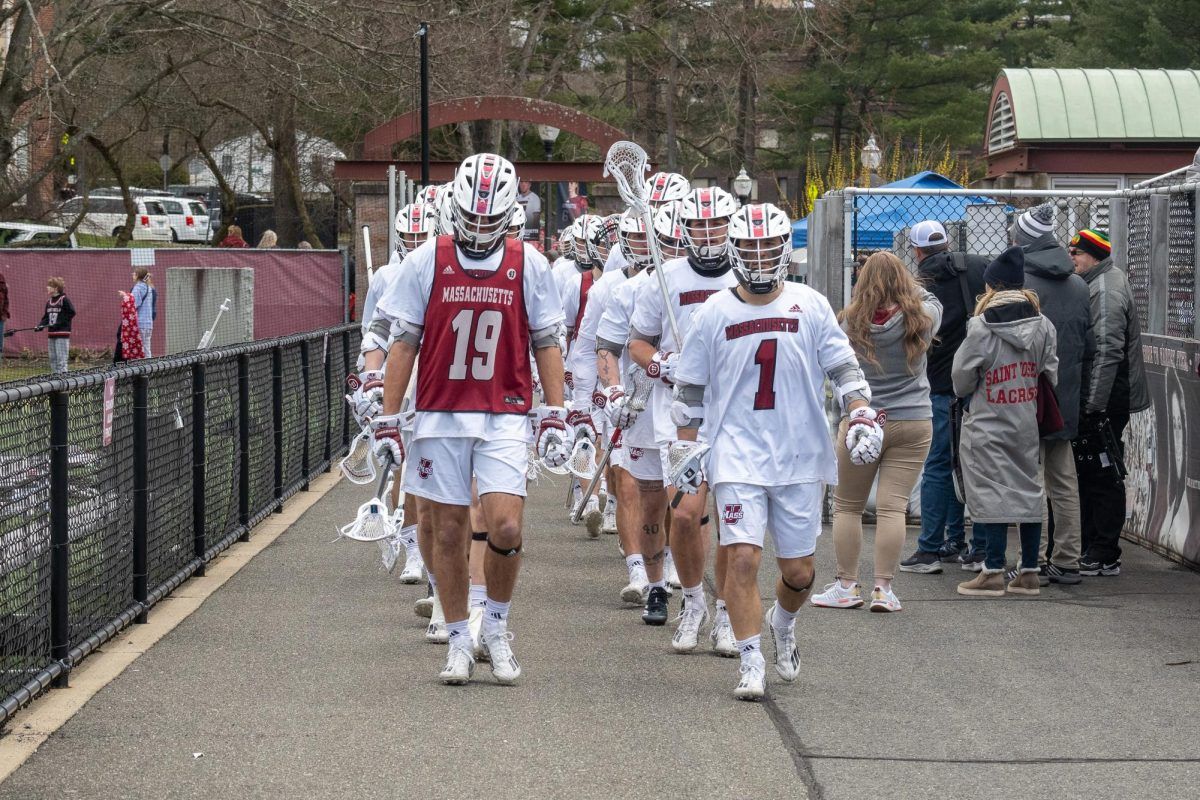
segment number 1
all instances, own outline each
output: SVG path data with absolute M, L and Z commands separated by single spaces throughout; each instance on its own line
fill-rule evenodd
M 763 339 L 756 351 L 754 361 L 760 368 L 758 391 L 755 393 L 753 410 L 769 410 L 775 408 L 774 380 L 775 376 L 777 347 L 777 339 Z

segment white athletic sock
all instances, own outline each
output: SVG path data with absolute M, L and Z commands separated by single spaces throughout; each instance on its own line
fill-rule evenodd
M 683 592 L 685 603 L 685 607 L 691 607 L 695 605 L 702 607 L 706 606 L 706 597 L 703 584 L 692 587 L 683 587 Z
M 639 573 L 645 575 L 645 566 L 643 558 L 640 554 L 631 554 L 625 558 L 631 583 Z
M 464 619 L 456 622 L 447 622 L 446 626 L 449 636 L 448 642 L 450 647 L 458 647 L 469 651 L 473 650 L 473 646 L 469 629 L 469 621 Z
M 777 629 L 781 630 L 785 630 L 790 627 L 794 622 L 798 612 L 790 612 L 782 608 L 777 600 L 774 605 L 772 616 L 772 626 Z
M 741 656 L 741 660 L 743 664 L 762 658 L 761 649 L 761 635 L 755 635 L 743 640 L 736 640 L 735 645 Z
M 419 548 L 416 538 L 417 525 L 413 525 L 402 528 L 399 534 L 400 539 L 403 543 L 408 554 Z
M 666 546 L 664 549 L 664 563 L 673 562 L 672 550 L 670 546 Z
M 660 580 L 656 581 L 649 582 L 649 588 L 665 588 L 665 580 Z
M 719 598 L 715 600 L 715 607 L 716 611 L 715 615 L 714 624 L 718 625 L 729 619 L 728 618 L 728 613 L 726 604 L 724 600 Z
M 507 627 L 507 621 L 512 601 L 506 602 L 499 602 L 487 596 L 483 624 L 483 630 L 486 635 L 502 631 Z
M 471 584 L 469 588 L 469 609 L 482 608 L 486 605 L 487 599 L 487 590 L 485 585 Z
M 431 570 L 427 567 L 426 569 L 427 579 L 430 586 L 433 592 L 437 592 L 437 581 L 434 575 Z

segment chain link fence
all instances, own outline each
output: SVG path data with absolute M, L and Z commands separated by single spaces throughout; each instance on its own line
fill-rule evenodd
M 341 393 L 350 353 L 357 353 L 360 327 L 344 325 L 304 334 L 138 362 L 36 382 L 0 387 L 0 684 L 0 724 L 51 685 L 64 685 L 71 670 L 85 657 L 137 619 L 188 577 L 203 573 L 206 564 L 274 511 L 345 451 L 350 433 Z

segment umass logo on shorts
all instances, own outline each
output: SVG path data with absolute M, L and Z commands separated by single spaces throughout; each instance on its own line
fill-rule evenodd
M 639 460 L 643 457 L 644 453 L 644 449 L 639 447 L 629 447 L 629 455 L 630 459 L 635 461 Z
M 433 471 L 433 466 L 431 460 L 426 458 L 420 458 L 417 471 L 419 476 L 423 479 L 426 479 L 430 477 Z
M 723 511 L 723 521 L 728 525 L 734 525 L 744 517 L 742 504 L 725 504 Z

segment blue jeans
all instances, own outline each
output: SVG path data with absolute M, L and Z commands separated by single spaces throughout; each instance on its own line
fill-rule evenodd
M 925 463 L 921 483 L 921 532 L 917 545 L 919 551 L 937 553 L 945 542 L 961 544 L 965 541 L 964 518 L 964 506 L 956 498 L 952 476 L 951 453 L 950 404 L 954 396 L 946 394 L 931 394 L 933 417 L 932 441 Z M 972 544 L 982 550 L 983 542 L 979 534 L 973 534 Z
M 1006 565 L 1005 552 L 1006 554 L 1008 523 L 977 523 L 973 524 L 973 540 L 977 535 L 985 539 L 985 567 L 990 570 L 1003 569 Z M 1041 528 L 1041 522 L 1035 523 L 1023 523 L 1019 524 L 1021 549 L 1020 568 L 1038 569 Z

